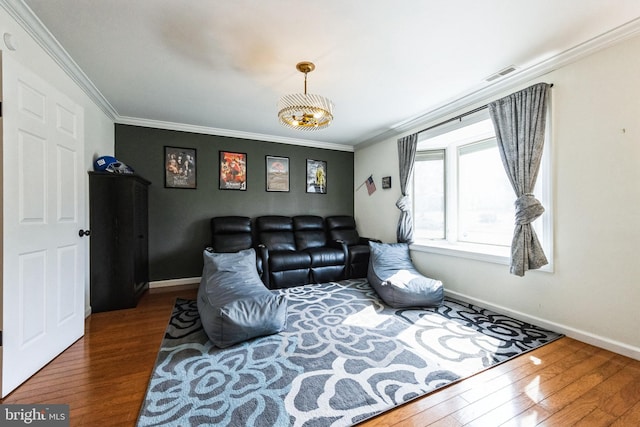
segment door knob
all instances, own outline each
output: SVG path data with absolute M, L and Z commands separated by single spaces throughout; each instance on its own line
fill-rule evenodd
M 90 230 L 84 230 L 80 229 L 78 233 L 78 234 L 80 237 L 89 236 L 90 234 Z

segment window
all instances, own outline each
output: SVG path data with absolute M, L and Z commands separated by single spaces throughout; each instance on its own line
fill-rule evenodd
M 445 239 L 445 150 L 435 150 L 417 153 L 414 172 L 414 218 L 415 238 L 421 239 Z
M 464 242 L 505 246 L 510 246 L 513 234 L 514 209 L 513 204 L 515 196 L 504 170 L 495 137 L 484 141 L 461 146 L 457 148 L 458 166 L 458 232 L 457 241 Z
M 413 179 L 414 247 L 419 250 L 462 256 L 508 264 L 510 255 L 510 247 L 514 229 L 515 195 L 504 169 L 495 137 L 494 129 L 487 110 L 483 110 L 454 123 L 443 125 L 421 134 L 418 143 Z M 540 199 L 546 210 L 545 214 L 533 223 L 534 227 L 550 262 L 552 258 L 550 251 L 551 233 L 549 175 L 548 145 L 545 150 L 534 194 Z

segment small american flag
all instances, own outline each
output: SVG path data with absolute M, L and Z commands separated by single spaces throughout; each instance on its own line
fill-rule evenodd
M 369 195 L 370 195 L 376 191 L 376 187 L 372 175 L 369 177 L 368 177 L 365 183 L 366 183 L 367 190 Z

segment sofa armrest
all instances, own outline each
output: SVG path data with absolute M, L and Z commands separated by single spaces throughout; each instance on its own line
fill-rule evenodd
M 261 255 L 259 250 L 257 251 L 256 252 L 256 266 L 258 274 L 259 275 L 261 279 L 263 279 L 264 273 L 264 263 Z M 264 279 L 263 282 L 264 284 Z
M 381 240 L 372 238 L 364 237 L 360 237 L 359 243 L 357 244 L 364 245 L 368 245 L 368 244 L 370 241 L 378 243 L 382 243 Z
M 344 254 L 345 258 L 345 265 L 347 264 L 348 256 L 348 246 L 345 241 L 341 240 L 342 239 L 338 239 L 336 240 L 331 240 L 327 241 L 327 246 L 330 247 L 342 250 Z
M 258 251 L 257 262 L 260 276 L 265 286 L 269 289 L 271 289 L 270 284 L 269 259 L 269 251 L 267 247 L 263 244 L 258 244 Z

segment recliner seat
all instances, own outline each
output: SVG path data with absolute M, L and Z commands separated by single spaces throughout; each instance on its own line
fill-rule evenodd
M 323 217 L 308 215 L 293 216 L 294 233 L 297 250 L 305 252 L 309 254 L 311 258 L 311 282 L 317 283 L 321 283 L 341 280 L 345 278 L 347 254 L 347 246 L 335 241 L 328 240 L 324 225 Z
M 216 253 L 227 253 L 236 252 L 254 247 L 252 233 L 251 218 L 243 216 L 220 216 L 211 219 L 211 246 Z
M 255 223 L 257 231 L 257 238 L 260 255 L 263 263 L 265 284 L 271 289 L 284 288 L 310 283 L 311 257 L 309 253 L 297 251 L 293 229 L 293 221 L 291 217 L 270 215 L 256 218 Z
M 220 253 L 233 253 L 248 249 L 255 249 L 251 219 L 244 216 L 219 216 L 211 219 L 211 242 L 210 246 L 213 252 Z M 266 285 L 261 257 L 256 256 L 256 265 L 257 271 L 265 285 Z
M 362 237 L 358 234 L 354 217 L 346 215 L 340 215 L 336 216 L 330 216 L 325 219 L 328 237 L 331 240 L 343 241 L 347 248 L 347 267 L 346 278 L 362 278 L 367 277 L 367 273 L 370 254 L 369 241 L 379 242 L 378 240 Z

